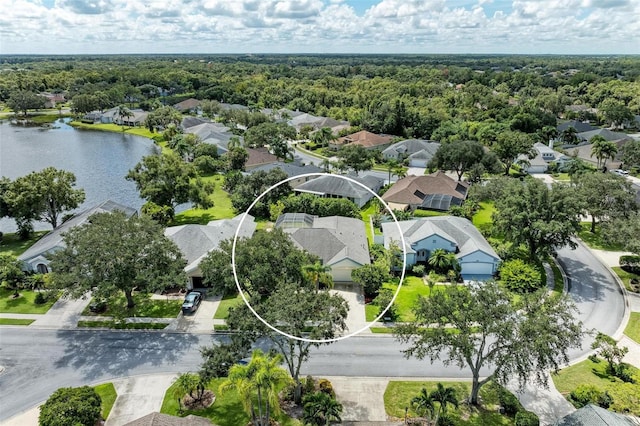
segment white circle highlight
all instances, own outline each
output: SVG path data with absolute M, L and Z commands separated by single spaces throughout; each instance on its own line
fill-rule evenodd
M 238 290 L 245 304 L 256 317 L 265 325 L 272 330 L 282 335 L 291 339 L 312 343 L 330 343 L 349 338 L 354 336 L 368 329 L 381 319 L 388 309 L 395 301 L 402 286 L 406 271 L 407 256 L 405 239 L 398 221 L 390 206 L 376 193 L 361 183 L 347 176 L 315 172 L 290 177 L 274 184 L 258 196 L 243 214 L 237 227 L 234 236 L 232 247 L 231 259 L 233 276 Z M 360 186 L 377 198 L 391 215 L 398 229 L 402 245 L 403 259 L 403 265 L 400 280 L 396 291 L 390 303 L 372 322 L 368 323 L 363 327 L 346 335 L 340 336 L 330 339 L 311 339 L 292 335 L 285 332 L 272 325 L 261 317 L 253 308 L 244 294 L 237 275 L 235 259 L 236 248 L 239 232 L 243 224 L 246 217 L 259 200 L 272 190 L 283 184 L 293 180 L 314 176 L 312 177 L 325 176 L 336 177 L 347 180 L 355 184 Z

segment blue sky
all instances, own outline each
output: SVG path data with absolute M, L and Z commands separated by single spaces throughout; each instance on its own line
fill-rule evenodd
M 640 0 L 10 0 L 0 0 L 0 53 L 11 54 L 136 53 L 499 53 L 546 54 L 640 54 Z

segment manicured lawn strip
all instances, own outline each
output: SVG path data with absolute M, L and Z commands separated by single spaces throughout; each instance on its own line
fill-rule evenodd
M 19 290 L 20 297 L 14 299 L 13 297 L 14 291 L 0 287 L 0 312 L 7 313 L 34 314 L 45 314 L 55 302 L 57 299 L 49 300 L 45 304 L 37 305 L 34 302 L 37 292 L 29 290 Z
M 84 328 L 99 328 L 122 329 L 154 329 L 158 330 L 166 328 L 167 323 L 125 323 L 114 321 L 78 321 L 77 327 Z
M 149 131 L 146 127 L 132 127 L 124 126 L 124 132 L 121 125 L 110 123 L 103 123 L 93 124 L 85 123 L 78 121 L 72 121 L 68 124 L 74 127 L 79 128 L 91 130 L 126 133 L 144 137 L 151 139 L 155 136 L 159 136 L 159 133 L 153 133 Z
M 464 399 L 468 397 L 471 387 L 471 382 L 440 382 L 446 387 L 453 387 L 460 403 L 458 410 L 449 404 L 447 411 L 453 418 L 456 425 L 475 425 L 479 426 L 514 425 L 514 419 L 498 413 L 498 398 L 496 390 L 490 383 L 480 388 L 480 396 L 484 406 L 479 409 L 463 403 Z M 384 393 L 384 402 L 386 414 L 400 420 L 404 419 L 405 407 L 409 407 L 408 417 L 417 417 L 411 406 L 410 400 L 419 394 L 424 386 L 429 392 L 435 389 L 438 381 L 390 381 Z
M 550 258 L 549 262 L 554 274 L 554 282 L 553 293 L 560 296 L 563 292 L 564 287 L 564 283 L 561 272 L 559 268 L 556 263 Z
M 103 383 L 105 384 L 98 385 L 94 387 L 95 391 L 97 392 L 101 399 L 101 413 L 102 419 L 107 419 L 109 415 L 117 397 L 117 394 L 113 383 Z
M 629 321 L 624 331 L 625 336 L 626 335 L 640 345 L 640 312 L 631 312 Z
M 203 181 L 215 183 L 215 188 L 211 197 L 215 205 L 208 209 L 200 209 L 196 208 L 187 210 L 176 215 L 172 225 L 195 224 L 201 224 L 206 225 L 209 221 L 221 219 L 235 218 L 236 214 L 232 206 L 230 197 L 228 193 L 222 189 L 224 178 L 222 175 L 207 176 L 202 178 Z
M 449 215 L 447 212 L 431 210 L 416 209 L 413 213 L 414 217 L 432 217 L 445 216 Z
M 212 380 L 206 387 L 213 391 L 216 396 L 215 402 L 208 408 L 203 410 L 179 412 L 179 408 L 177 400 L 173 394 L 175 388 L 175 384 L 168 388 L 164 398 L 160 412 L 176 416 L 186 416 L 190 414 L 208 418 L 215 424 L 219 426 L 234 426 L 247 424 L 249 421 L 249 416 L 244 412 L 242 403 L 236 391 L 229 390 L 220 395 L 218 392 L 219 385 L 226 379 L 221 378 Z M 290 418 L 283 414 L 276 417 L 280 424 L 284 426 L 288 426 L 301 425 L 298 421 Z
M 612 269 L 618 276 L 622 281 L 625 287 L 628 291 L 632 291 L 630 281 L 633 277 L 634 278 L 640 279 L 640 275 L 635 274 L 625 271 L 621 268 L 618 266 L 614 267 L 612 267 Z
M 219 324 L 221 325 L 215 324 L 214 325 L 214 331 L 229 331 L 229 326 L 227 325 Z
M 568 173 L 559 173 L 552 175 L 552 176 L 554 180 L 564 182 L 569 182 L 571 179 Z
M 365 225 L 365 229 L 368 241 L 370 245 L 373 244 L 373 240 L 374 232 L 370 224 L 370 217 L 375 214 L 376 210 L 373 202 L 369 201 L 363 208 L 361 211 L 361 218 Z
M 472 220 L 473 224 L 477 227 L 484 225 L 490 225 L 492 222 L 492 215 L 496 210 L 492 202 L 480 202 L 479 204 L 480 208 L 473 217 Z
M 375 305 L 371 303 L 369 303 L 365 305 L 365 313 L 366 321 L 369 322 L 373 321 L 377 316 L 379 313 L 379 306 Z
M 613 403 L 610 408 L 612 411 L 623 412 L 625 408 L 629 409 L 631 414 L 640 415 L 640 371 L 636 368 L 631 366 L 636 382 L 635 384 L 622 382 L 620 379 L 609 376 L 606 371 L 607 365 L 606 361 L 601 360 L 599 363 L 595 363 L 588 359 L 579 363 L 561 370 L 556 374 L 552 374 L 552 378 L 558 391 L 566 397 L 578 386 L 584 384 L 589 384 L 594 385 L 602 391 L 608 391 L 613 399 Z
M 17 233 L 8 233 L 4 235 L 0 244 L 0 253 L 3 253 L 15 256 L 19 256 L 24 252 L 44 235 L 50 231 L 39 231 L 31 234 L 31 236 L 26 240 L 21 240 Z
M 394 328 L 392 327 L 369 327 L 370 331 L 375 334 L 392 334 L 394 330 Z
M 414 307 L 419 296 L 429 296 L 431 291 L 428 285 L 426 285 L 420 277 L 410 276 L 406 276 L 404 280 L 400 291 L 394 303 L 395 303 L 399 317 L 397 321 L 403 322 L 416 320 L 412 308 Z M 393 282 L 385 283 L 382 287 L 390 288 L 395 292 L 397 288 L 397 278 Z M 434 285 L 434 291 L 444 290 L 445 285 Z
M 109 316 L 117 318 L 136 317 L 161 318 L 172 318 L 177 317 L 181 309 L 182 301 L 178 300 L 152 299 L 147 294 L 134 294 L 135 307 L 131 309 L 126 308 L 126 298 L 121 293 L 107 300 L 107 311 L 97 314 L 90 311 L 89 307 L 91 303 L 83 311 L 82 315 L 90 315 Z
M 4 318 L 0 318 L 0 325 L 24 325 L 28 326 L 36 320 L 30 319 L 22 319 Z
M 622 251 L 623 248 L 619 245 L 613 244 L 609 244 L 603 241 L 601 233 L 601 228 L 597 224 L 595 233 L 590 232 L 591 222 L 581 222 L 580 227 L 581 228 L 578 233 L 578 237 L 583 241 L 590 247 L 596 249 L 611 251 Z
M 244 303 L 243 298 L 238 294 L 233 295 L 225 295 L 221 301 L 214 315 L 213 319 L 227 319 L 229 311 L 229 308 L 233 307 L 238 306 Z
M 269 221 L 265 220 L 256 220 L 256 225 L 257 223 L 256 230 L 260 230 L 273 229 L 274 225 L 274 222 Z

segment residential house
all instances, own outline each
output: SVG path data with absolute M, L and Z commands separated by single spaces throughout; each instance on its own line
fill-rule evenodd
M 184 269 L 188 277 L 187 288 L 191 289 L 196 288 L 204 287 L 200 266 L 200 262 L 205 258 L 210 251 L 217 249 L 222 241 L 235 238 L 234 237 L 243 215 L 239 215 L 232 219 L 225 219 L 212 221 L 205 225 L 190 224 L 170 227 L 166 228 L 164 234 L 178 246 L 187 262 L 187 266 Z M 238 234 L 239 238 L 248 238 L 252 236 L 256 228 L 256 222 L 252 216 L 247 215 L 243 222 Z
M 153 412 L 125 424 L 124 426 L 202 426 L 213 425 L 209 419 L 191 414 L 185 417 L 180 417 L 157 412 Z
M 441 171 L 427 175 L 417 176 L 408 176 L 399 180 L 390 187 L 382 196 L 383 200 L 389 204 L 390 208 L 403 211 L 407 210 L 424 209 L 445 211 L 449 210 L 452 205 L 461 205 L 467 196 L 469 184 L 451 178 Z
M 538 142 L 534 144 L 534 148 L 536 155 L 533 159 L 529 159 L 525 154 L 518 157 L 518 161 L 526 172 L 532 174 L 547 172 L 549 164 L 562 155 L 543 143 Z
M 398 230 L 398 225 L 394 222 L 382 222 L 382 228 L 385 248 L 390 248 L 394 243 L 402 248 L 400 231 L 404 237 L 407 256 L 407 268 L 411 268 L 415 264 L 427 262 L 432 252 L 436 249 L 442 249 L 455 254 L 461 267 L 461 275 L 466 280 L 488 280 L 496 273 L 500 259 L 494 250 L 473 224 L 468 219 L 454 216 L 439 216 L 398 222 L 401 231 Z
M 606 140 L 612 142 L 617 146 L 618 152 L 615 160 L 611 161 L 607 161 L 607 167 L 616 168 L 622 163 L 617 159 L 621 156 L 622 148 L 626 143 L 633 140 L 633 139 L 624 133 L 615 132 L 601 128 L 593 131 L 578 133 L 577 135 L 581 143 L 574 147 L 571 147 L 566 150 L 572 155 L 575 155 L 579 158 L 593 164 L 597 164 L 597 159 L 591 155 L 593 144 L 588 142 L 596 135 L 600 135 Z
M 302 165 L 294 163 L 277 162 L 255 167 L 248 172 L 253 173 L 260 171 L 268 172 L 274 169 L 279 169 L 285 172 L 289 178 L 293 178 L 299 176 L 312 173 L 323 173 L 322 169 L 312 164 L 308 165 Z M 304 183 L 318 176 L 305 176 L 299 178 L 293 179 L 288 182 L 291 187 L 295 188 Z
M 358 219 L 339 216 L 319 217 L 301 213 L 287 213 L 280 216 L 276 222 L 276 227 L 283 229 L 290 237 L 296 246 L 320 258 L 323 265 L 330 267 L 330 273 L 334 282 L 343 283 L 352 282 L 351 275 L 352 271 L 370 262 L 369 251 L 364 222 Z
M 624 142 L 632 140 L 627 134 L 618 132 L 614 132 L 608 129 L 602 128 L 598 128 L 590 131 L 582 132 L 578 133 L 577 136 L 580 141 L 589 143 L 593 137 L 597 135 L 603 137 L 605 140 L 610 141 L 617 143 Z
M 354 177 L 349 176 L 350 180 L 344 178 L 336 174 L 331 176 L 321 176 L 299 185 L 294 189 L 295 192 L 304 193 L 309 193 L 328 198 L 343 198 L 348 199 L 353 202 L 359 207 L 363 207 L 383 186 L 383 180 L 374 176 Z
M 65 96 L 61 93 L 42 92 L 39 94 L 45 98 L 45 103 L 44 107 L 47 108 L 56 108 L 57 104 L 60 104 L 66 102 Z
M 175 109 L 183 113 L 197 113 L 200 111 L 201 101 L 193 98 L 190 98 L 173 105 Z
M 116 124 L 124 126 L 135 127 L 139 127 L 143 125 L 149 113 L 140 109 L 134 109 L 130 111 L 131 116 L 120 116 L 119 114 L 115 114 L 113 121 Z
M 110 200 L 108 200 L 93 207 L 78 213 L 41 238 L 17 258 L 22 261 L 24 270 L 42 273 L 50 272 L 48 255 L 65 247 L 63 236 L 68 230 L 87 223 L 91 215 L 99 213 L 122 211 L 129 217 L 136 215 L 137 211 L 135 209 L 122 205 Z
M 245 170 L 248 171 L 261 166 L 278 162 L 278 158 L 274 155 L 270 153 L 266 147 L 260 148 L 247 148 L 248 157 L 245 166 Z
M 363 147 L 368 150 L 376 149 L 381 151 L 387 148 L 391 144 L 393 137 L 389 135 L 378 135 L 365 130 L 364 130 L 339 138 L 335 141 L 330 142 L 329 147 L 336 149 L 346 145 L 358 145 Z
M 433 157 L 440 146 L 438 142 L 428 140 L 408 139 L 391 145 L 382 151 L 382 155 L 385 160 L 396 160 L 401 162 L 408 158 L 410 167 L 421 167 L 426 168 L 427 164 Z
M 183 119 L 182 124 L 185 134 L 194 134 L 198 136 L 202 142 L 216 145 L 218 149 L 218 153 L 221 155 L 228 151 L 228 144 L 234 134 L 230 132 L 230 128 L 220 123 L 207 121 L 200 119 Z M 188 127 L 185 125 L 191 125 Z
M 640 421 L 634 420 L 630 417 L 616 413 L 592 404 L 589 404 L 561 418 L 554 423 L 554 426 L 636 426 L 640 424 Z
M 586 132 L 599 129 L 598 128 L 588 123 L 576 120 L 570 120 L 563 123 L 559 124 L 556 128 L 559 134 L 570 127 L 573 127 L 577 133 Z

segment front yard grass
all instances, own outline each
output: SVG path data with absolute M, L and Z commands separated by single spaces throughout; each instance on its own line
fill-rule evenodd
M 94 389 L 97 392 L 101 399 L 101 415 L 102 419 L 107 419 L 109 415 L 117 397 L 117 394 L 113 383 L 106 383 L 99 385 L 95 386 Z
M 17 233 L 10 233 L 4 234 L 0 243 L 0 253 L 12 255 L 17 257 L 23 253 L 43 236 L 50 231 L 38 231 L 31 234 L 29 238 L 25 240 L 21 240 Z
M 173 394 L 176 387 L 175 383 L 167 389 L 160 412 L 166 414 L 177 416 L 186 416 L 192 414 L 210 419 L 215 424 L 221 426 L 234 426 L 248 424 L 250 418 L 245 412 L 241 401 L 236 391 L 229 390 L 222 394 L 218 394 L 218 388 L 225 378 L 213 379 L 206 388 L 212 390 L 216 396 L 215 402 L 209 407 L 205 409 L 196 411 L 186 410 L 180 410 L 177 399 Z M 301 425 L 299 421 L 282 414 L 275 417 L 279 422 L 280 425 L 287 426 Z
M 640 371 L 635 367 L 629 366 L 635 379 L 636 383 L 625 383 L 621 380 L 615 377 L 610 376 L 607 372 L 607 362 L 603 360 L 597 363 L 588 359 L 579 363 L 561 370 L 556 374 L 552 374 L 552 378 L 556 387 L 560 393 L 566 397 L 580 385 L 587 384 L 594 385 L 602 391 L 607 391 L 613 399 L 610 409 L 614 411 L 623 413 L 628 409 L 630 414 L 636 415 L 640 415 Z
M 480 396 L 483 406 L 478 408 L 463 403 L 470 393 L 471 382 L 457 382 L 440 382 L 446 387 L 453 387 L 460 403 L 457 410 L 449 404 L 447 412 L 453 419 L 456 425 L 475 425 L 479 426 L 514 425 L 514 419 L 505 415 L 501 415 L 497 410 L 499 404 L 497 386 L 490 383 L 480 388 Z M 429 392 L 437 388 L 437 381 L 390 381 L 384 393 L 384 402 L 386 414 L 399 420 L 404 420 L 405 408 L 409 406 L 408 417 L 418 417 L 411 405 L 411 399 L 419 394 L 423 386 Z
M 558 296 L 562 295 L 564 288 L 564 281 L 560 270 L 557 264 L 553 259 L 549 259 L 549 263 L 553 271 L 554 277 L 554 286 L 552 291 L 554 295 Z
M 450 214 L 447 212 L 442 211 L 430 210 L 417 209 L 413 212 L 413 216 L 417 218 L 426 217 L 433 217 L 446 216 Z
M 594 233 L 590 232 L 591 226 L 591 222 L 581 222 L 580 227 L 581 228 L 578 233 L 578 237 L 583 241 L 590 247 L 594 249 L 604 250 L 609 251 L 621 251 L 624 249 L 619 245 L 606 243 L 603 239 L 599 225 L 596 225 L 596 232 Z
M 193 208 L 177 214 L 173 220 L 172 225 L 196 224 L 206 225 L 209 221 L 221 219 L 229 219 L 237 216 L 231 204 L 231 199 L 228 193 L 222 189 L 224 177 L 218 174 L 201 178 L 206 182 L 214 182 L 215 188 L 211 196 L 214 206 L 208 209 Z
M 47 312 L 58 298 L 52 298 L 43 304 L 37 305 L 34 302 L 37 292 L 30 290 L 19 290 L 19 297 L 13 299 L 14 290 L 4 288 L 0 288 L 0 312 L 7 313 L 32 314 L 43 314 Z
M 640 312 L 631 312 L 629 321 L 624 331 L 625 336 L 626 335 L 640 345 Z
M 147 127 L 131 127 L 125 126 L 123 132 L 123 127 L 120 125 L 112 123 L 98 123 L 92 124 L 74 120 L 68 123 L 70 125 L 77 128 L 100 131 L 104 131 L 126 133 L 144 137 L 151 139 L 155 136 L 159 136 L 159 133 L 153 133 L 149 131 Z
M 361 211 L 361 218 L 365 225 L 365 229 L 368 241 L 370 245 L 373 244 L 374 235 L 376 231 L 372 229 L 370 217 L 376 213 L 376 209 L 375 204 L 370 200 L 363 208 Z M 381 234 L 380 230 L 377 232 Z
M 616 266 L 611 269 L 616 273 L 623 283 L 627 291 L 633 291 L 632 286 L 631 288 L 630 280 L 634 278 L 640 280 L 640 275 L 631 273 L 623 270 L 620 266 Z
M 479 228 L 484 225 L 486 226 L 492 224 L 492 215 L 496 210 L 494 204 L 491 202 L 480 202 L 479 205 L 480 207 L 473 217 L 472 222 L 475 226 Z
M 22 319 L 4 318 L 0 318 L 0 325 L 24 325 L 28 326 L 36 320 L 30 319 Z
M 160 318 L 172 318 L 177 317 L 181 309 L 182 301 L 178 300 L 150 299 L 150 295 L 137 293 L 133 295 L 135 305 L 132 309 L 128 309 L 126 299 L 123 294 L 119 294 L 108 299 L 106 311 L 98 314 L 91 312 L 88 305 L 82 313 L 82 315 L 91 316 L 110 316 L 116 318 L 137 317 Z
M 234 294 L 232 295 L 225 295 L 221 301 L 214 315 L 213 319 L 227 319 L 229 313 L 229 309 L 243 304 L 245 302 L 239 294 Z
M 432 290 L 423 282 L 422 278 L 413 276 L 405 276 L 401 289 L 394 303 L 397 309 L 398 317 L 397 321 L 403 322 L 416 320 L 412 309 L 417 301 L 419 296 L 429 296 Z M 366 321 L 374 321 L 378 313 L 378 306 L 369 304 L 365 306 Z M 383 284 L 383 288 L 388 288 L 395 292 L 397 288 L 399 279 L 395 278 L 393 281 Z M 442 285 L 435 285 L 434 291 L 442 290 L 446 286 Z

